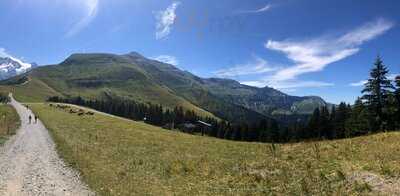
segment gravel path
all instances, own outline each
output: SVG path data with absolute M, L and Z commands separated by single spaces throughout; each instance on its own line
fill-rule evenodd
M 55 145 L 50 136 L 48 131 L 40 121 L 36 124 L 28 124 L 28 116 L 33 115 L 31 111 L 27 109 L 19 103 L 12 99 L 11 105 L 15 107 L 21 119 L 21 127 L 17 132 L 4 146 L 0 147 L 0 195 L 18 196 L 21 195 L 69 195 L 73 196 L 86 195 L 94 195 L 84 184 L 80 182 L 79 175 L 77 172 L 67 167 L 57 154 L 55 149 Z
M 358 172 L 353 172 L 349 177 L 349 181 L 354 183 L 356 182 L 361 183 L 365 183 L 369 185 L 371 189 L 371 193 L 367 195 L 390 195 L 396 196 L 400 195 L 400 183 L 399 179 L 389 178 L 391 177 L 386 177 L 386 178 L 380 175 L 365 171 L 356 171 Z

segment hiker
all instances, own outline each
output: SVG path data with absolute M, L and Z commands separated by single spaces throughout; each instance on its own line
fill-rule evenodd
M 29 114 L 29 124 L 31 124 L 32 118 L 31 114 L 30 116 Z
M 35 115 L 35 124 L 37 124 L 38 118 L 39 117 Z

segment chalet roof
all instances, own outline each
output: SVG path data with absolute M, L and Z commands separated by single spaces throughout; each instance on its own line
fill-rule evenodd
M 200 124 L 201 124 L 205 126 L 212 127 L 212 125 L 210 124 L 199 120 L 199 121 L 196 122 Z

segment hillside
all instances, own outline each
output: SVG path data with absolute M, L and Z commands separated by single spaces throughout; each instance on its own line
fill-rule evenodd
M 25 91 L 18 89 L 25 88 L 25 90 L 36 89 L 34 97 L 46 97 L 46 95 L 81 96 L 92 99 L 102 99 L 110 97 L 121 97 L 127 99 L 132 99 L 143 103 L 150 102 L 159 104 L 171 108 L 180 106 L 206 116 L 213 116 L 235 122 L 254 122 L 277 115 L 309 114 L 316 108 L 327 103 L 319 97 L 302 97 L 290 96 L 269 87 L 261 88 L 246 86 L 232 80 L 211 78 L 207 79 L 198 77 L 188 72 L 180 70 L 171 65 L 148 59 L 137 53 L 130 53 L 125 55 L 103 54 L 74 54 L 58 65 L 54 65 L 38 68 L 24 75 L 7 80 L 1 84 L 14 86 L 20 85 L 13 89 L 17 91 Z M 26 81 L 29 88 L 21 87 Z M 18 100 L 18 93 L 15 94 Z M 29 84 L 33 82 L 37 84 Z
M 0 120 L 0 146 L 5 142 L 8 137 L 14 134 L 18 128 L 20 124 L 20 120 L 18 115 L 14 108 L 8 105 L 5 105 L 0 103 L 0 117 L 4 118 Z
M 399 133 L 386 133 L 352 139 L 279 145 L 235 142 L 191 135 L 168 131 L 139 122 L 130 121 L 97 113 L 93 116 L 80 116 L 43 104 L 31 104 L 30 106 L 40 117 L 53 136 L 60 154 L 69 164 L 80 171 L 86 183 L 100 195 L 130 195 L 135 194 L 158 195 L 345 195 L 396 195 L 400 193 L 398 179 L 400 173 L 398 141 L 400 137 Z

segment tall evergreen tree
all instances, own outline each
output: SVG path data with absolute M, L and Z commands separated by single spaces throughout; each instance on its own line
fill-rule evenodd
M 328 109 L 327 106 L 325 106 L 321 108 L 321 112 L 319 122 L 319 130 L 318 137 L 323 138 L 331 138 L 331 134 L 330 119 L 330 114 Z
M 321 115 L 319 107 L 318 109 L 317 107 L 314 111 L 312 116 L 311 117 L 308 125 L 307 128 L 308 129 L 305 136 L 307 138 L 314 138 L 319 136 L 320 120 L 320 115 Z
M 395 101 L 394 108 L 395 112 L 394 119 L 393 118 L 395 129 L 399 129 L 400 127 L 400 75 L 395 78 L 395 81 L 396 87 L 394 94 Z
M 395 80 L 396 85 L 395 96 L 397 100 L 398 104 L 399 102 L 399 108 L 400 106 L 400 75 L 396 77 Z
M 332 138 L 336 138 L 337 136 L 337 134 L 335 128 L 335 122 L 337 114 L 336 110 L 336 106 L 334 104 L 331 109 L 331 112 L 329 120 L 329 125 L 331 129 L 331 136 Z
M 368 107 L 371 113 L 376 116 L 375 120 L 374 130 L 383 129 L 386 123 L 386 119 L 385 115 L 383 111 L 384 107 L 388 105 L 388 98 L 391 91 L 394 88 L 390 81 L 387 77 L 388 71 L 387 67 L 383 63 L 382 59 L 378 56 L 373 68 L 370 73 L 370 78 L 366 84 L 362 92 L 364 94 L 362 98 L 365 100 Z
M 371 128 L 370 127 L 371 117 L 367 109 L 361 99 L 362 98 L 358 98 L 355 103 L 353 107 L 352 111 L 349 117 L 346 121 L 346 128 L 345 135 L 348 136 L 356 136 L 365 134 L 369 132 Z
M 333 125 L 333 129 L 335 132 L 334 136 L 338 138 L 342 138 L 346 137 L 345 123 L 348 118 L 350 114 L 350 111 L 346 103 L 342 102 L 342 104 L 341 102 L 336 110 L 336 113 L 335 118 L 334 118 L 332 123 Z

